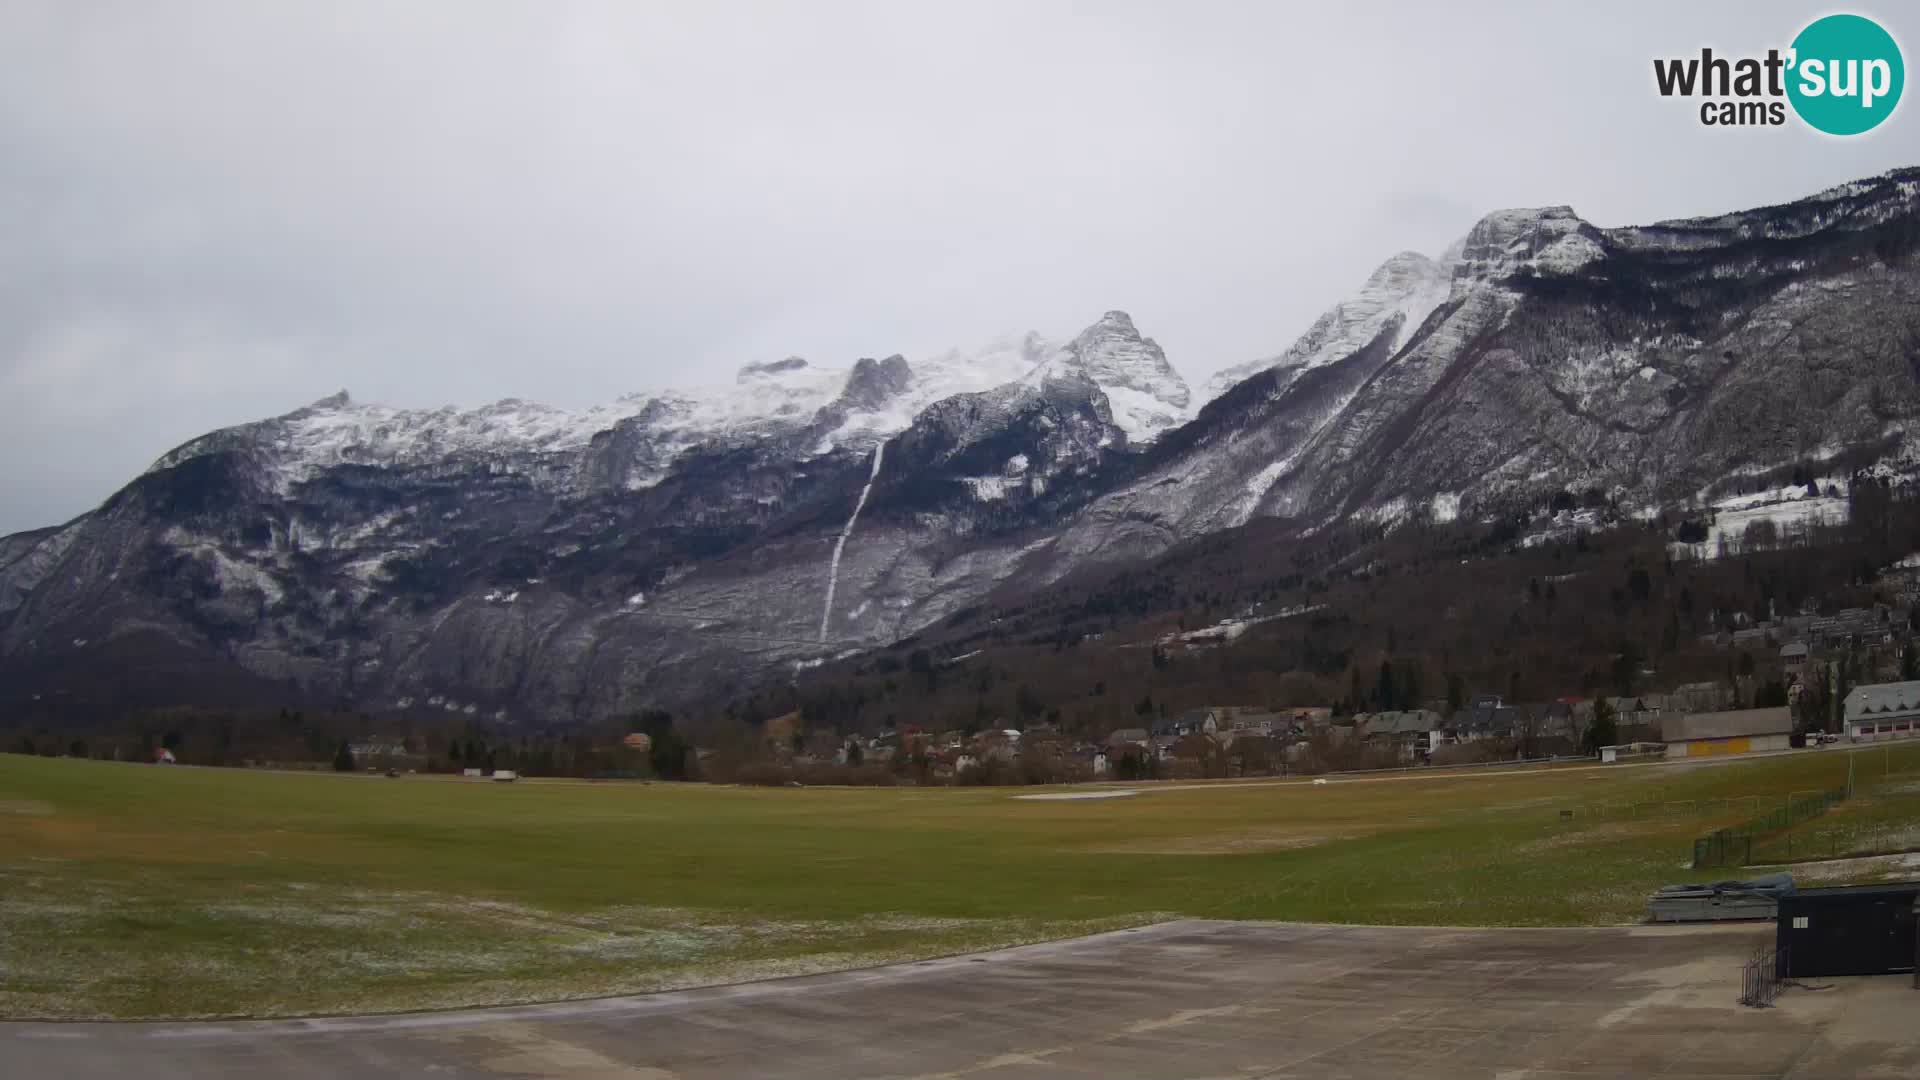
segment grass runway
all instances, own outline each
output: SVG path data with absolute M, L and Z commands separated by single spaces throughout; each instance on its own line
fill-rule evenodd
M 1703 811 L 1695 800 L 1778 796 L 1844 781 L 1845 754 L 1835 750 L 1710 766 L 1559 769 L 1305 785 L 1145 785 L 1130 799 L 1018 801 L 1024 789 L 753 789 L 661 784 L 473 781 L 162 767 L 0 755 L 0 1016 L 41 1018 L 267 1016 L 434 1008 L 629 993 L 919 958 L 1084 933 L 1174 916 L 1432 925 L 1585 925 L 1635 921 L 1651 887 L 1729 873 L 1685 870 L 1692 836 L 1746 816 L 1729 804 Z M 1592 811 L 1631 802 L 1676 809 L 1634 816 Z

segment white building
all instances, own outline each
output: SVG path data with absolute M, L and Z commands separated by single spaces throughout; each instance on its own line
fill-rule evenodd
M 1871 741 L 1920 736 L 1920 681 L 1908 681 L 1855 687 L 1843 701 L 1844 730 L 1846 735 L 1854 740 Z

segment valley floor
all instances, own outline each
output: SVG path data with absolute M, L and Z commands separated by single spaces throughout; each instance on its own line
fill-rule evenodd
M 865 967 L 1187 918 L 1436 926 L 1616 926 L 1640 919 L 1649 890 L 1672 881 L 1725 878 L 1738 871 L 1686 869 L 1694 835 L 1744 819 L 1788 793 L 1843 783 L 1847 755 L 1828 750 L 1701 767 L 1594 767 L 1311 784 L 1136 785 L 1139 796 L 1094 800 L 1023 801 L 1030 789 L 747 789 L 694 785 L 489 782 L 159 767 L 0 755 L 0 1016 L 73 1020 L 353 1014 L 599 997 Z M 1864 796 L 1832 816 L 1872 822 L 1907 813 L 1912 762 L 1871 751 L 1856 762 Z

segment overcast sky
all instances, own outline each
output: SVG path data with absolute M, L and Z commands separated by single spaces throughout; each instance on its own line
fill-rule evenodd
M 1914 102 L 1872 135 L 1842 141 L 1788 128 L 1718 131 L 1652 89 L 1651 58 L 1782 46 L 1826 4 L 1507 5 L 1106 2 L 577 2 L 98 2 L 0 0 L 0 533 L 57 522 L 94 505 L 173 445 L 211 429 L 289 410 L 343 387 L 360 399 L 404 406 L 473 405 L 512 395 L 575 408 L 644 388 L 724 381 L 743 363 L 797 354 L 824 363 L 977 344 L 1009 330 L 1071 335 L 1109 308 L 1125 308 L 1194 384 L 1220 367 L 1276 352 L 1397 250 L 1440 251 L 1491 208 L 1565 203 L 1603 227 L 1767 204 L 1920 160 Z M 1858 6 L 1908 42 L 1920 40 L 1920 18 L 1894 4 Z

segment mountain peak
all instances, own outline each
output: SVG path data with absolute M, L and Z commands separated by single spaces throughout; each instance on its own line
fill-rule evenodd
M 808 362 L 803 357 L 790 356 L 781 360 L 749 363 L 740 368 L 736 375 L 736 382 L 743 383 L 756 379 L 808 368 Z
M 837 401 L 838 407 L 847 411 L 880 409 L 891 399 L 908 391 L 912 387 L 913 370 L 901 354 L 894 354 L 881 361 L 870 358 L 861 358 L 855 364 Z
M 1407 342 L 1433 312 L 1449 298 L 1450 268 L 1458 259 L 1453 250 L 1439 262 L 1415 251 L 1403 251 L 1386 260 L 1372 272 L 1360 290 L 1328 308 L 1285 352 L 1223 369 L 1215 374 L 1206 385 L 1204 400 L 1210 401 L 1243 380 L 1270 369 L 1280 368 L 1287 382 L 1308 370 L 1345 360 L 1389 332 L 1388 347 L 1395 351 Z
M 1048 378 L 1070 373 L 1082 374 L 1100 387 L 1111 403 L 1115 423 L 1126 430 L 1130 439 L 1142 442 L 1185 420 L 1191 394 L 1185 382 L 1167 360 L 1161 347 L 1150 338 L 1142 337 L 1126 312 L 1111 310 L 1068 343 L 1058 364 L 1049 365 Z
M 1604 250 L 1597 241 L 1599 231 L 1579 217 L 1570 206 L 1555 206 L 1498 210 L 1484 216 L 1450 252 L 1457 252 L 1461 275 L 1491 280 L 1508 277 L 1523 270 L 1553 273 L 1567 273 L 1604 256 Z
M 1399 290 L 1411 283 L 1431 277 L 1437 270 L 1436 261 L 1419 252 L 1403 251 L 1391 257 L 1374 270 L 1367 280 L 1365 288 L 1369 290 Z
M 344 388 L 331 395 L 317 400 L 306 406 L 308 410 L 319 411 L 343 409 L 350 407 L 354 404 L 348 391 Z

